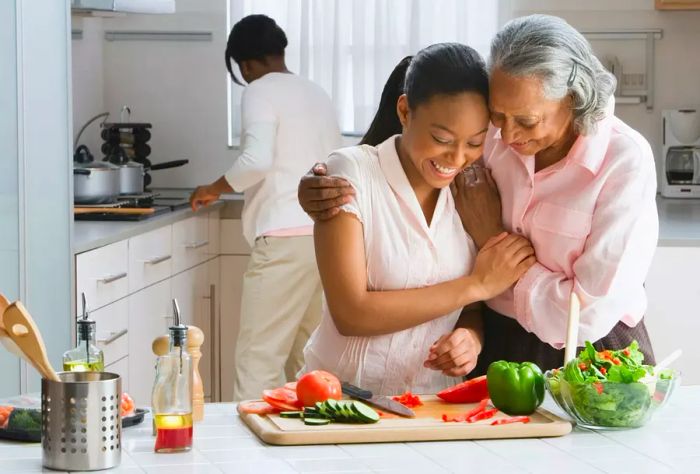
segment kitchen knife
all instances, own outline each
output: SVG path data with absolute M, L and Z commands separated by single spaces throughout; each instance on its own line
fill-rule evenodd
M 386 396 L 373 396 L 372 392 L 367 390 L 362 389 L 346 382 L 341 383 L 342 393 L 352 398 L 361 400 L 369 404 L 395 414 L 406 417 L 415 417 L 415 412 L 402 404 Z

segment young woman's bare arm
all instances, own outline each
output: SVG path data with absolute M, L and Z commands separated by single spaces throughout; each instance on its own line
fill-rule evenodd
M 346 336 L 370 336 L 390 333 L 413 327 L 449 313 L 474 302 L 489 298 L 503 291 L 531 266 L 534 252 L 529 244 L 516 236 L 500 236 L 500 241 L 491 245 L 478 255 L 473 274 L 431 286 L 414 289 L 386 291 L 372 291 L 368 290 L 362 225 L 355 216 L 341 211 L 333 220 L 316 222 L 314 233 L 317 263 L 331 314 L 339 332 Z

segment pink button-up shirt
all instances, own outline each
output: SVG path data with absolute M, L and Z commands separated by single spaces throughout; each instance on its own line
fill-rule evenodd
M 578 137 L 567 156 L 559 162 L 538 172 L 534 171 L 535 157 L 521 155 L 501 141 L 500 130 L 491 126 L 487 136 L 484 158 L 498 186 L 502 203 L 503 221 L 507 230 L 523 235 L 532 241 L 538 262 L 509 290 L 486 303 L 494 310 L 515 319 L 528 331 L 559 350 L 565 342 L 569 296 L 574 289 L 581 299 L 579 344 L 586 340 L 595 341 L 605 336 L 620 321 L 633 328 L 645 314 L 647 300 L 643 285 L 655 251 L 658 235 L 658 215 L 655 201 L 656 189 L 655 165 L 651 148 L 645 138 L 613 115 L 610 109 L 608 116 L 599 122 L 595 133 Z

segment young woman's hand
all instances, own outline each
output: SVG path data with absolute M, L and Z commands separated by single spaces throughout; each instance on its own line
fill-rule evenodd
M 326 177 L 327 170 L 325 164 L 317 163 L 301 180 L 298 187 L 298 199 L 301 206 L 306 213 L 315 221 L 320 221 L 327 220 L 335 216 L 339 211 L 339 206 L 350 202 L 351 196 L 355 194 L 354 188 L 345 180 L 341 178 Z
M 453 377 L 461 377 L 471 372 L 476 365 L 478 357 L 482 348 L 482 342 L 476 330 L 468 328 L 456 328 L 453 331 L 442 336 L 430 347 L 428 357 L 424 363 L 424 367 L 440 371 L 445 375 Z
M 503 232 L 501 209 L 501 203 L 498 189 L 488 169 L 479 164 L 474 164 L 466 169 L 456 177 L 451 185 L 451 189 L 455 200 L 455 205 L 465 230 L 471 236 L 478 248 L 482 248 L 488 239 Z
M 478 253 L 471 276 L 475 278 L 482 291 L 483 299 L 489 299 L 503 292 L 518 280 L 536 261 L 534 249 L 529 241 L 525 238 L 516 234 L 509 234 L 504 232 L 488 240 Z

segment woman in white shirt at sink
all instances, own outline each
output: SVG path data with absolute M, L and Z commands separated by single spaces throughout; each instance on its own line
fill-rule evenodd
M 348 180 L 355 190 L 355 196 L 343 205 L 337 218 L 315 223 L 315 248 L 325 296 L 322 321 L 304 350 L 306 370 L 325 369 L 345 380 L 378 394 L 397 394 L 407 390 L 430 394 L 452 385 L 475 366 L 481 339 L 480 316 L 469 305 L 499 294 L 519 278 L 535 261 L 530 243 L 516 235 L 502 234 L 490 240 L 478 254 L 470 237 L 464 232 L 449 186 L 458 173 L 480 157 L 488 125 L 488 78 L 483 61 L 473 49 L 459 43 L 433 45 L 417 53 L 407 69 L 403 94 L 396 105 L 403 130 L 377 146 L 364 145 L 337 150 L 327 160 L 328 174 Z M 444 351 L 439 351 L 441 359 L 427 365 L 430 349 L 438 340 Z M 453 350 L 441 343 L 449 340 Z
M 286 35 L 273 19 L 263 15 L 249 15 L 234 25 L 229 37 L 225 56 L 227 68 L 233 80 L 242 85 L 233 72 L 231 60 L 237 63 L 246 86 L 242 96 L 242 134 L 240 154 L 228 172 L 214 183 L 197 188 L 190 199 L 193 209 L 213 202 L 224 192 L 245 192 L 245 204 L 242 217 L 244 234 L 253 249 L 243 283 L 240 327 L 235 353 L 234 400 L 259 398 L 263 389 L 279 386 L 293 377 L 302 365 L 302 350 L 310 334 L 320 321 L 321 286 L 315 259 L 312 236 L 313 222 L 300 207 L 296 195 L 296 184 L 313 163 L 324 160 L 332 150 L 340 146 L 340 133 L 333 104 L 321 87 L 289 71 L 285 65 L 284 50 L 287 45 Z

